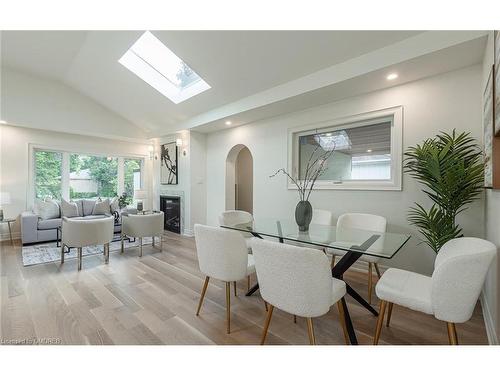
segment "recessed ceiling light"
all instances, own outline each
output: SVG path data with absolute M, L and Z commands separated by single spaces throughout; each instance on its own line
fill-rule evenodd
M 398 74 L 396 73 L 392 73 L 386 76 L 387 80 L 393 80 L 397 78 L 398 78 Z
M 232 124 L 232 122 L 231 121 L 227 121 L 226 120 L 225 125 L 229 125 L 228 126 Z
M 6 124 L 8 123 L 4 120 L 0 120 L 0 124 Z
M 366 152 L 371 153 L 372 151 L 372 149 L 367 149 Z

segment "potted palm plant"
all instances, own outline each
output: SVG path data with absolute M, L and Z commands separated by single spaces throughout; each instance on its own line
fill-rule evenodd
M 484 176 L 484 164 L 481 150 L 474 138 L 465 132 L 458 134 L 454 128 L 451 134 L 442 132 L 434 137 L 426 140 L 421 144 L 413 147 L 409 147 L 405 154 L 405 171 L 425 186 L 423 192 L 433 201 L 429 210 L 417 202 L 410 210 L 408 216 L 409 222 L 417 226 L 424 238 L 423 242 L 427 244 L 437 253 L 444 244 L 451 239 L 463 236 L 462 229 L 456 222 L 457 215 L 467 209 L 468 205 L 478 198 L 483 188 Z

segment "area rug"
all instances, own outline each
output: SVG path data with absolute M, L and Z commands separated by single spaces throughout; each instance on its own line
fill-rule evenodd
M 28 266 L 53 262 L 60 262 L 61 256 L 61 248 L 56 246 L 56 242 L 46 242 L 48 243 L 43 243 L 26 246 L 23 246 L 22 253 L 23 265 Z M 97 246 L 82 247 L 82 253 L 83 257 L 91 255 L 103 254 L 103 248 L 102 244 Z M 121 250 L 121 241 L 110 243 L 110 252 L 116 252 Z M 124 248 L 139 247 L 139 239 L 130 242 L 127 240 L 124 241 Z M 75 258 L 77 257 L 77 248 L 72 248 L 69 253 L 65 253 L 65 260 Z M 143 240 L 143 245 L 152 245 L 152 237 L 145 237 Z M 159 244 L 159 239 L 156 239 L 156 244 Z

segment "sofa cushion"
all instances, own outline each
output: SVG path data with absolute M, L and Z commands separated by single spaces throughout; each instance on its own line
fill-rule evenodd
M 76 203 L 78 208 L 78 216 L 83 216 L 83 200 L 81 199 L 77 199 L 79 200 L 74 200 L 74 203 Z
M 53 219 L 41 220 L 38 221 L 38 229 L 40 230 L 55 229 L 61 225 L 62 218 L 53 218 Z
M 93 210 L 92 215 L 101 215 L 110 214 L 110 203 L 109 199 L 106 199 L 102 201 L 97 201 L 94 206 Z
M 94 207 L 96 203 L 96 201 L 94 200 L 84 199 L 82 200 L 83 210 L 83 216 L 87 216 L 92 215 Z
M 34 207 L 34 212 L 43 220 L 59 218 L 60 216 L 60 209 L 58 203 L 55 201 L 50 199 L 46 201 L 36 200 Z
M 77 202 L 69 202 L 67 201 L 63 198 L 61 201 L 61 216 L 68 217 L 68 218 L 80 216 L 79 215 Z

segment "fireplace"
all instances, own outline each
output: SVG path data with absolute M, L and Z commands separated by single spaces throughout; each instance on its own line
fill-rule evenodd
M 173 232 L 181 234 L 181 217 L 180 196 L 172 196 L 160 195 L 160 210 L 164 212 L 164 229 Z

